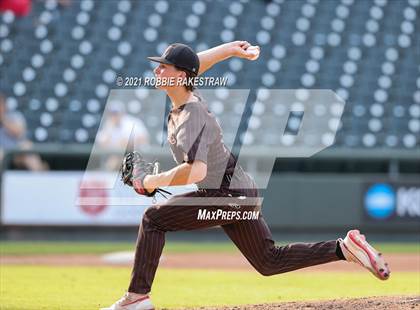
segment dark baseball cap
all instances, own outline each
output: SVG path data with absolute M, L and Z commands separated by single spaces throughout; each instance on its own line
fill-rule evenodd
M 165 51 L 162 56 L 146 57 L 150 60 L 155 62 L 173 65 L 186 70 L 190 72 L 195 75 L 197 75 L 199 71 L 200 61 L 199 63 L 199 58 L 195 52 L 188 46 L 184 44 L 180 43 L 176 43 L 169 45 Z

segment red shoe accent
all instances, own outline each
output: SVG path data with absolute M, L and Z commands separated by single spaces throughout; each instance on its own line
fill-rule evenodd
M 150 297 L 147 295 L 142 297 L 141 297 L 138 299 L 128 303 L 120 305 L 123 306 L 127 306 L 135 303 L 138 302 L 148 299 Z
M 384 280 L 388 278 L 389 276 L 389 272 L 387 277 L 385 277 L 383 276 L 382 272 L 379 271 L 376 261 L 375 256 L 375 254 L 371 252 L 369 248 L 364 246 L 362 243 L 358 242 L 357 238 L 353 235 L 356 233 L 361 233 L 357 230 L 352 230 L 354 231 L 350 231 L 349 236 L 350 239 L 360 248 L 367 254 L 372 267 L 373 267 L 377 275 L 379 275 L 380 278 Z

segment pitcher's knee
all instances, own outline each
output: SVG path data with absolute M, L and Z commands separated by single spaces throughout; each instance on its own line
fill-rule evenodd
M 263 263 L 254 266 L 255 268 L 261 275 L 266 276 L 270 276 L 274 275 L 278 273 L 275 269 L 270 267 L 268 264 Z
M 156 213 L 157 213 L 158 207 L 157 209 L 155 205 L 150 207 L 144 212 L 142 220 L 142 225 L 145 227 L 157 227 L 158 225 L 157 221 L 156 220 L 158 217 Z
M 257 271 L 259 272 L 259 273 L 264 276 L 268 276 L 266 277 L 271 276 L 277 274 L 277 273 L 272 270 L 261 269 Z
M 144 215 L 144 217 L 149 218 L 153 218 L 155 214 L 157 209 L 155 205 L 149 207 L 145 210 Z

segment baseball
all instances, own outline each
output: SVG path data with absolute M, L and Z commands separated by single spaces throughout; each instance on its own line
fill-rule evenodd
M 251 46 L 246 49 L 247 53 L 248 52 L 252 55 L 252 59 L 251 57 L 250 60 L 254 60 L 258 59 L 260 52 L 260 47 L 258 46 Z

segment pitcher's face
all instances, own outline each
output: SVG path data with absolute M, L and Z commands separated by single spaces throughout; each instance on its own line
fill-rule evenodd
M 161 80 L 162 81 L 167 81 L 166 85 L 157 86 L 158 89 L 164 89 L 162 90 L 169 89 L 175 87 L 179 87 L 181 86 L 177 84 L 178 78 L 185 78 L 185 72 L 182 71 L 177 69 L 174 65 L 159 63 L 159 64 L 154 70 L 154 74 L 156 78 Z M 173 86 L 168 86 L 168 84 L 171 79 L 173 82 Z

